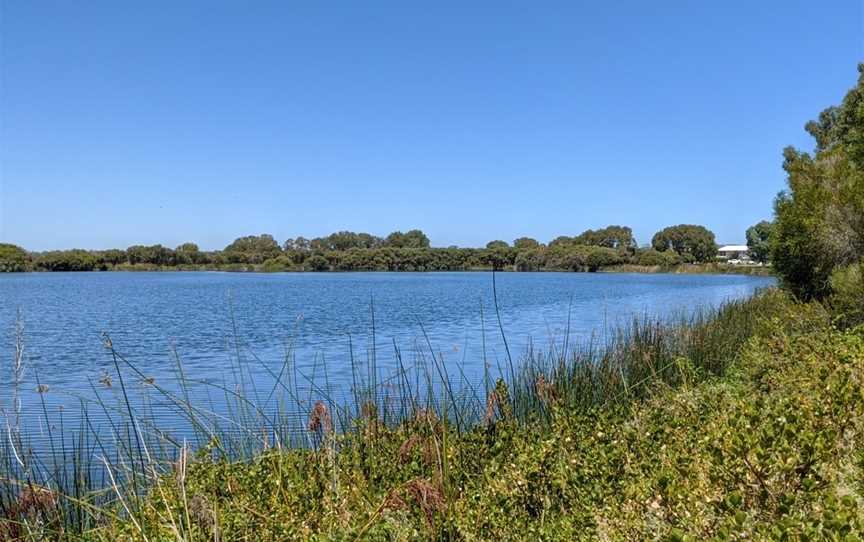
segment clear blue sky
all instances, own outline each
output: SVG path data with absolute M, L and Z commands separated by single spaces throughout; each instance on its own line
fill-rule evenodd
M 423 228 L 436 246 L 473 246 L 524 235 L 543 240 L 613 223 L 631 225 L 642 244 L 661 226 L 700 222 L 715 231 L 720 242 L 743 241 L 745 227 L 771 215 L 771 199 L 784 185 L 780 151 L 787 144 L 812 147 L 802 125 L 825 107 L 838 102 L 857 77 L 856 63 L 864 59 L 864 8 L 861 0 L 834 1 L 486 2 L 53 2 L 4 0 L 1 5 L 2 89 L 0 108 L 0 239 L 32 249 L 125 247 L 132 244 L 198 242 L 202 248 L 221 248 L 237 236 L 268 232 L 281 241 L 301 234 L 310 237 L 346 229 L 383 235 L 395 229 Z

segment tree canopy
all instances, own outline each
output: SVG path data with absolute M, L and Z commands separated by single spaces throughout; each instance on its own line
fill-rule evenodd
M 229 261 L 239 263 L 262 263 L 266 260 L 278 256 L 281 252 L 281 248 L 278 242 L 269 234 L 262 234 L 257 236 L 252 235 L 238 238 L 233 242 L 225 247 L 224 251 Z
M 674 226 L 670 226 L 656 233 L 652 239 L 652 247 L 656 250 L 661 252 L 669 250 L 673 250 L 686 261 L 697 262 L 707 262 L 713 260 L 717 253 L 717 246 L 713 232 L 702 226 L 689 224 L 682 224 Z
M 404 233 L 400 231 L 396 231 L 387 236 L 384 242 L 385 246 L 397 248 L 428 248 L 430 245 L 430 239 L 420 230 L 414 229 Z
M 864 64 L 860 64 L 857 85 L 847 93 L 841 104 L 824 110 L 817 120 L 807 123 L 805 128 L 816 140 L 816 149 L 813 155 L 788 147 L 784 151 L 784 168 L 787 174 L 788 188 L 775 199 L 775 225 L 771 234 L 770 249 L 772 262 L 784 284 L 802 298 L 824 298 L 832 292 L 831 277 L 836 270 L 861 263 L 864 253 Z M 847 272 L 842 276 L 853 277 L 861 275 Z
M 757 262 L 764 263 L 768 262 L 770 255 L 770 239 L 773 226 L 771 222 L 763 220 L 747 229 L 746 232 L 747 245 L 752 259 Z
M 24 249 L 13 244 L 4 243 L 0 243 L 0 272 L 20 272 L 28 270 L 29 258 L 27 253 Z
M 513 247 L 519 250 L 533 249 L 537 248 L 541 246 L 539 242 L 535 239 L 527 237 L 521 237 L 514 240 L 513 243 Z

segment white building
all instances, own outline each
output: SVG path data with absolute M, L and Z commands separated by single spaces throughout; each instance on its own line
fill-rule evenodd
M 723 245 L 718 250 L 718 258 L 732 264 L 747 263 L 751 262 L 749 251 L 749 247 L 746 245 Z

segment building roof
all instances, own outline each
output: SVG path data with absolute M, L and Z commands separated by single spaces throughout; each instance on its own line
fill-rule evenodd
M 727 245 L 719 247 L 718 252 L 745 252 L 749 250 L 749 247 L 746 245 Z

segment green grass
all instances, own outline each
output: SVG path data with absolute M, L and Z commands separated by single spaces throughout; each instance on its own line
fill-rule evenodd
M 441 381 L 458 381 L 451 368 L 432 366 L 427 383 L 442 395 L 428 399 L 428 391 L 399 387 L 406 407 L 401 418 L 384 418 L 385 408 L 359 393 L 350 408 L 341 408 L 323 395 L 306 428 L 310 446 L 298 447 L 270 438 L 265 446 L 252 430 L 232 441 L 216 431 L 195 450 L 184 449 L 171 461 L 160 460 L 147 436 L 127 432 L 126 454 L 108 465 L 116 484 L 56 477 L 24 478 L 20 469 L 6 469 L 0 529 L 24 539 L 115 540 L 356 540 L 506 540 L 779 539 L 853 539 L 861 534 L 864 454 L 860 436 L 864 416 L 864 333 L 832 329 L 830 316 L 818 305 L 800 305 L 775 290 L 673 323 L 636 320 L 603 342 L 567 346 L 565 351 L 529 354 L 506 379 L 468 395 L 452 393 Z M 251 400 L 237 402 L 238 425 L 269 427 Z M 374 370 L 362 382 L 374 389 Z M 195 418 L 195 406 L 178 402 Z M 124 423 L 140 416 L 130 409 Z M 331 423 L 346 430 L 329 432 Z

